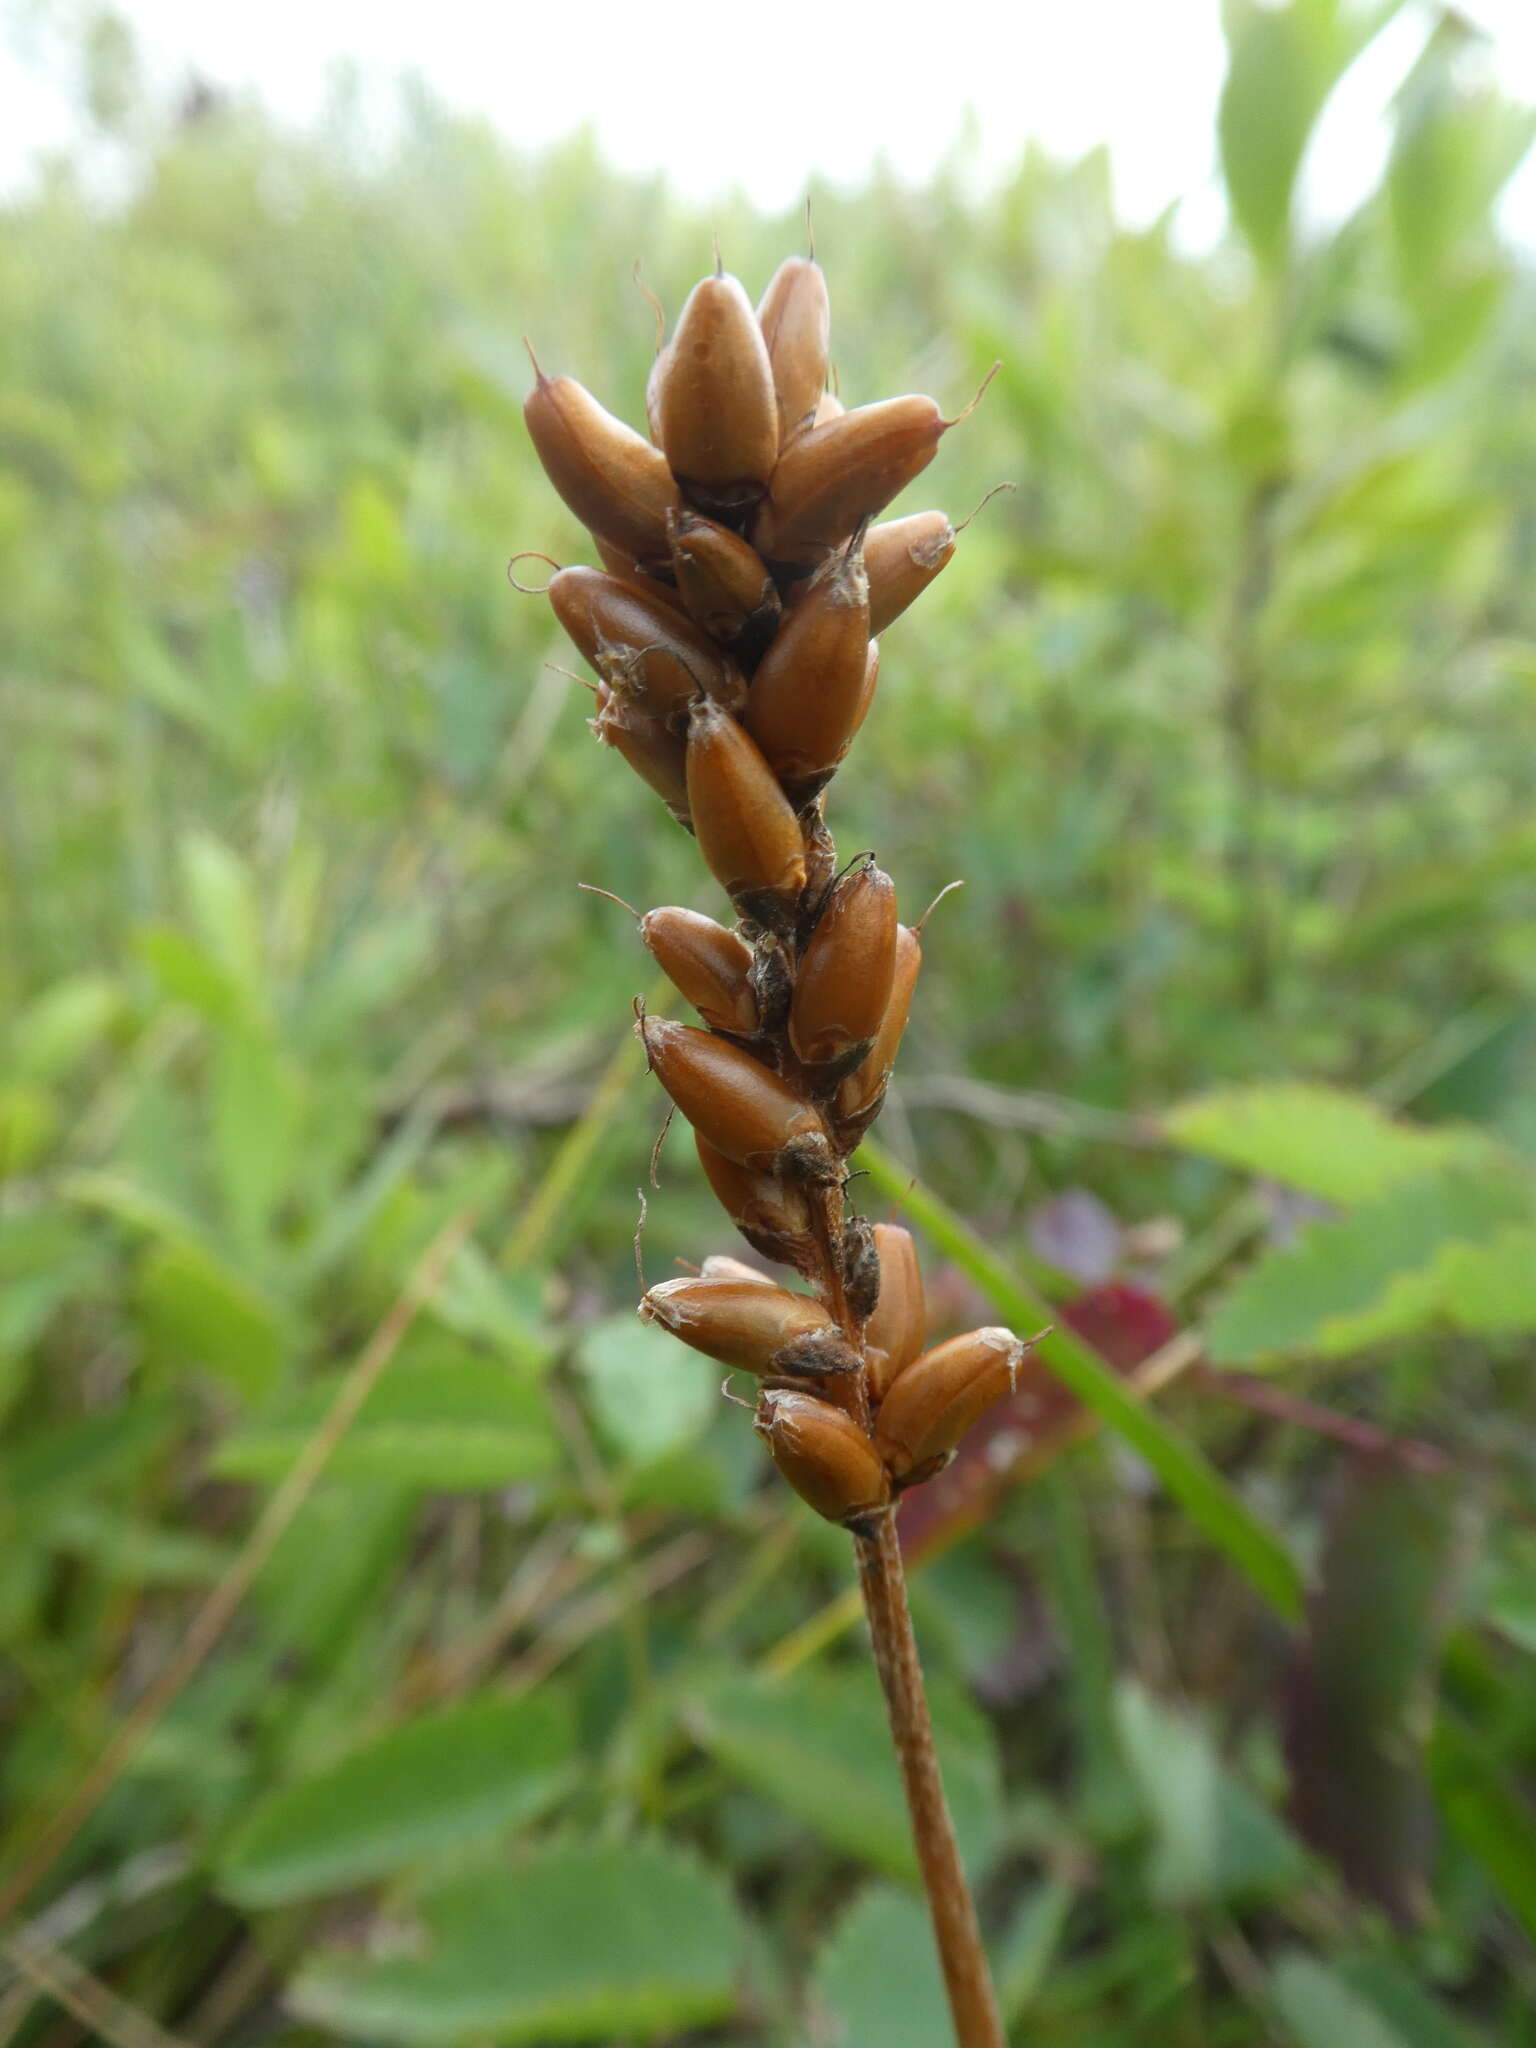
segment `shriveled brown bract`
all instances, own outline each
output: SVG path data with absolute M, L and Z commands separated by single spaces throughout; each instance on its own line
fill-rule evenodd
M 826 281 L 814 259 L 790 257 L 770 283 L 755 316 L 741 284 L 718 268 L 692 292 L 671 341 L 659 350 L 644 400 L 651 441 L 617 421 L 572 379 L 538 377 L 525 409 L 530 433 L 551 482 L 590 533 L 601 568 L 564 568 L 548 587 L 554 612 L 598 678 L 597 737 L 615 748 L 690 832 L 737 916 L 733 930 L 677 906 L 646 913 L 639 934 L 702 1020 L 702 1028 L 640 1015 L 637 1025 L 652 1070 L 695 1131 L 708 1183 L 753 1250 L 796 1269 L 810 1293 L 763 1287 L 736 1267 L 652 1288 L 639 1312 L 707 1355 L 760 1378 L 755 1427 L 783 1477 L 816 1511 L 851 1531 L 960 2048 L 1002 2048 L 1003 2037 L 940 1783 L 891 1519 L 899 1493 L 940 1470 L 978 1415 L 1011 1385 L 1029 1346 L 1008 1331 L 980 1330 L 927 1351 L 922 1282 L 909 1233 L 858 1218 L 847 1201 L 848 1158 L 879 1112 L 922 964 L 918 931 L 899 922 L 894 883 L 867 854 L 842 872 L 825 818 L 826 792 L 870 709 L 880 668 L 875 637 L 941 572 L 955 550 L 955 527 L 938 511 L 874 524 L 891 499 L 931 461 L 949 425 L 935 400 L 911 394 L 845 410 L 826 393 L 829 323 Z

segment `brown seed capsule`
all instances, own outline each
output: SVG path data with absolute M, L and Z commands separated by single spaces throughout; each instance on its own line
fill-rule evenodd
M 753 1275 L 748 1281 L 721 1276 L 671 1279 L 650 1290 L 639 1305 L 641 1319 L 659 1323 L 682 1341 L 729 1367 L 767 1376 L 811 1377 L 858 1372 L 860 1361 L 829 1312 L 809 1295 L 798 1295 Z
M 781 1473 L 808 1504 L 824 1517 L 846 1527 L 868 1526 L 890 1500 L 890 1477 L 868 1438 L 849 1415 L 813 1394 L 783 1389 L 765 1389 L 760 1396 L 754 1423 Z
M 874 1233 L 880 1264 L 879 1300 L 864 1333 L 870 1401 L 881 1402 L 895 1377 L 921 1353 L 926 1334 L 927 1314 L 922 1278 L 911 1233 L 896 1224 L 878 1224 Z
M 818 427 L 833 419 L 842 417 L 848 409 L 836 393 L 829 391 L 822 393 L 810 425 Z
M 780 458 L 753 530 L 754 544 L 772 567 L 783 568 L 813 563 L 844 541 L 862 521 L 872 518 L 931 461 L 947 425 L 935 400 L 911 394 L 858 407 L 792 439 Z
M 677 589 L 692 618 L 718 644 L 729 649 L 749 668 L 754 666 L 776 631 L 781 607 L 778 591 L 756 551 L 729 529 L 694 512 L 680 509 L 669 518 L 668 531 Z
M 667 907 L 651 910 L 638 921 L 643 942 L 684 997 L 712 1029 L 750 1038 L 759 1027 L 758 1005 L 750 980 L 754 952 L 738 934 L 690 908 Z
M 697 710 L 690 721 L 687 763 L 689 808 L 705 861 L 742 916 L 782 932 L 791 923 L 806 880 L 805 850 L 795 813 L 753 738 L 727 713 L 707 703 Z
M 891 994 L 872 1048 L 857 1068 L 840 1082 L 836 1093 L 834 1110 L 840 1141 L 856 1140 L 878 1112 L 906 1025 L 922 960 L 921 943 L 914 929 L 898 926 Z
M 865 537 L 864 550 L 869 586 L 870 634 L 879 635 L 922 593 L 953 557 L 957 543 L 956 531 L 944 512 L 930 511 L 873 526 Z
M 757 312 L 772 371 L 781 444 L 813 419 L 824 388 L 827 374 L 830 315 L 825 276 L 815 260 L 792 256 L 782 263 L 764 293 Z
M 781 1077 L 726 1039 L 672 1021 L 642 1016 L 636 1026 L 653 1070 L 683 1115 L 710 1144 L 738 1164 L 780 1174 L 787 1178 L 830 1182 L 838 1173 L 819 1112 Z
M 656 391 L 656 419 L 666 460 L 679 484 L 702 509 L 717 516 L 738 513 L 761 499 L 778 455 L 777 411 L 768 352 L 745 291 L 734 277 L 720 273 L 701 280 L 686 301 L 671 342 L 659 361 Z
M 525 422 L 548 478 L 577 518 L 613 548 L 648 569 L 668 566 L 665 520 L 667 509 L 677 501 L 677 488 L 662 452 L 606 411 L 577 381 L 567 377 L 550 380 L 541 373 L 524 406 Z
M 950 1340 L 917 1357 L 897 1375 L 883 1398 L 876 1424 L 874 1442 L 897 1484 L 948 1458 L 974 1421 L 999 1397 L 1015 1389 L 1019 1368 L 1034 1340 L 1023 1342 L 1007 1329 L 990 1326 Z
M 859 553 L 838 552 L 818 571 L 792 606 L 756 670 L 743 719 L 775 772 L 804 802 L 808 784 L 830 773 L 848 746 L 868 673 L 868 585 Z
M 789 1035 L 794 1053 L 806 1066 L 830 1070 L 830 1077 L 846 1073 L 870 1051 L 888 1008 L 894 980 L 898 930 L 895 893 L 891 878 L 866 856 L 835 884 L 801 960 L 790 1008 Z
M 696 1133 L 698 1155 L 711 1189 L 748 1244 L 763 1257 L 811 1270 L 817 1256 L 811 1200 L 804 1187 L 772 1173 L 748 1168 L 729 1158 Z
M 604 684 L 598 686 L 598 716 L 589 723 L 598 738 L 618 751 L 636 773 L 663 799 L 676 821 L 691 831 L 686 778 L 686 739 L 637 707 L 624 701 Z
M 703 695 L 734 709 L 744 701 L 745 685 L 739 671 L 695 625 L 658 596 L 652 599 L 636 582 L 580 565 L 556 571 L 547 588 L 557 618 L 588 663 L 613 689 L 656 716 L 680 725 L 691 705 Z

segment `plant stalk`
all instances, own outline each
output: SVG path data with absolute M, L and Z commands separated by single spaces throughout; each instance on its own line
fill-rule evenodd
M 877 1535 L 854 1534 L 855 1549 L 873 1651 L 904 1786 L 914 1838 L 948 1996 L 958 2048 L 1007 2048 L 970 1889 L 960 1858 L 941 1779 L 927 1699 L 910 1614 L 893 1510 L 881 1515 Z

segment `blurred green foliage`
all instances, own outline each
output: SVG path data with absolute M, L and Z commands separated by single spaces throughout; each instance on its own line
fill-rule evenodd
M 635 1193 L 659 1115 L 624 1027 L 647 965 L 619 912 L 575 886 L 708 905 L 690 845 L 590 736 L 547 609 L 503 577 L 514 550 L 581 551 L 522 436 L 523 339 L 634 417 L 654 340 L 631 265 L 672 310 L 719 242 L 753 290 L 803 231 L 728 201 L 705 217 L 576 142 L 535 161 L 419 94 L 387 147 L 345 98 L 310 136 L 207 93 L 168 113 L 138 82 L 130 37 L 103 15 L 80 53 L 91 133 L 0 214 L 0 1418 L 1 1886 L 33 1868 L 32 1927 L 188 2041 L 928 2042 L 935 1994 L 872 1678 L 856 1645 L 762 1661 L 849 1577 L 845 1540 L 763 1486 L 753 1436 L 698 1365 L 629 1320 Z M 911 911 L 963 874 L 929 929 L 924 983 L 883 1137 L 990 1245 L 931 1267 L 937 1315 L 960 1320 L 997 1269 L 1070 1294 L 1071 1232 L 1038 1254 L 1043 1204 L 1089 1187 L 1108 1221 L 1113 1278 L 1159 1294 L 1223 1366 L 1262 1367 L 1279 1408 L 1212 1374 L 1162 1402 L 1144 1465 L 1100 1439 L 934 1562 L 915 1585 L 953 1793 L 1020 2041 L 1427 2048 L 1536 2042 L 1534 1347 L 1536 1340 L 1536 280 L 1495 237 L 1492 206 L 1532 135 L 1448 9 L 1401 92 L 1380 184 L 1349 219 L 1319 230 L 1297 208 L 1297 173 L 1331 88 L 1393 7 L 1227 0 L 1231 68 L 1217 123 L 1234 238 L 1206 256 L 1115 221 L 1105 160 L 1024 162 L 982 201 L 960 155 L 931 185 L 813 194 L 845 397 L 924 387 L 958 410 L 995 356 L 1001 375 L 911 499 L 965 513 L 1004 478 L 940 582 L 888 637 L 878 709 L 832 798 L 843 846 L 876 845 Z M 428 1244 L 456 1220 L 473 1224 L 222 1637 L 77 1829 L 33 1851 L 293 1471 Z M 644 1244 L 652 1273 L 723 1242 L 684 1147 L 673 1140 Z M 1242 1576 L 1259 1518 L 1314 1586 L 1294 1632 Z M 31 2044 L 73 2039 L 13 1948 L 0 1957 L 0 2032 Z M 1433 1499 L 1413 1500 L 1414 1457 L 1370 1429 L 1434 1445 Z M 1309 1856 L 1295 1831 L 1321 1789 L 1335 1805 Z

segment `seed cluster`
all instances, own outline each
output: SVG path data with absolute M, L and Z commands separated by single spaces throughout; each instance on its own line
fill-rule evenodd
M 846 1206 L 847 1160 L 880 1110 L 921 967 L 921 927 L 899 923 L 892 881 L 866 853 L 841 871 L 825 818 L 825 791 L 869 711 L 879 675 L 878 636 L 942 570 L 956 549 L 956 529 L 940 511 L 870 523 L 928 465 L 950 424 L 929 397 L 903 396 L 847 410 L 827 387 L 829 311 L 824 275 L 814 260 L 792 257 L 780 266 L 755 313 L 740 282 L 719 270 L 696 285 L 651 374 L 646 396 L 649 440 L 611 416 L 575 380 L 538 375 L 524 417 L 548 478 L 590 533 L 602 567 L 560 567 L 547 588 L 556 617 L 598 677 L 594 726 L 690 832 L 737 915 L 732 929 L 686 908 L 655 908 L 639 919 L 640 938 L 702 1021 L 702 1028 L 641 1015 L 637 1025 L 651 1068 L 693 1129 L 708 1184 L 755 1252 L 796 1269 L 815 1292 L 791 1292 L 735 1258 L 710 1257 L 699 1273 L 651 1288 L 638 1311 L 708 1356 L 761 1379 L 754 1421 L 783 1476 L 826 1518 L 868 1532 L 901 1491 L 940 1470 L 981 1412 L 1012 1386 L 1029 1346 L 1004 1329 L 980 1329 L 929 1349 L 921 1275 L 909 1232 L 856 1218 Z

